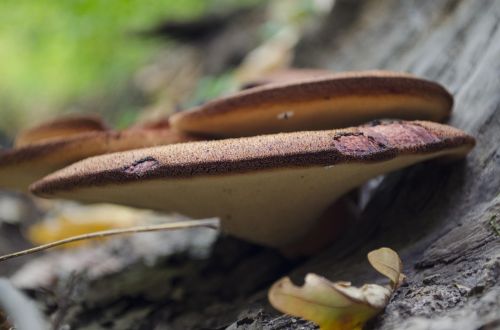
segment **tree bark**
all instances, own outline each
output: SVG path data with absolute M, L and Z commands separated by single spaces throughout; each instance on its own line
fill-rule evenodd
M 33 261 L 12 278 L 20 286 L 32 286 L 28 291 L 52 316 L 55 329 L 67 325 L 77 329 L 315 329 L 312 323 L 279 314 L 270 307 L 266 299 L 267 288 L 274 281 L 289 272 L 297 283 L 310 271 L 334 280 L 348 280 L 358 284 L 379 280 L 366 261 L 366 253 L 375 247 L 388 246 L 398 251 L 402 257 L 407 281 L 396 293 L 384 312 L 367 326 L 372 329 L 500 329 L 500 37 L 500 2 L 492 0 L 418 1 L 378 0 L 362 1 L 338 0 L 331 15 L 298 45 L 295 65 L 339 70 L 385 69 L 406 71 L 443 83 L 455 96 L 455 105 L 450 124 L 475 136 L 478 144 L 466 160 L 453 164 L 425 163 L 386 176 L 374 192 L 358 223 L 328 250 L 306 260 L 290 261 L 273 251 L 228 238 L 220 238 L 206 258 L 196 257 L 210 243 L 203 242 L 208 232 L 154 234 L 147 237 L 148 243 L 157 247 L 144 249 L 145 238 L 120 239 L 101 247 L 96 247 L 80 252 L 56 252 Z M 28 285 L 30 274 L 42 268 L 51 291 L 40 291 L 40 285 Z M 186 250 L 185 243 L 167 245 L 166 240 L 194 242 L 194 246 Z M 156 258 L 154 263 L 148 263 L 145 255 Z M 79 253 L 78 265 L 70 262 Z M 80 271 L 75 275 L 67 275 L 76 269 Z

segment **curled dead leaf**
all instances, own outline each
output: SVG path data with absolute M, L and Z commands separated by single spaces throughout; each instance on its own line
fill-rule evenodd
M 382 248 L 369 252 L 367 256 L 368 260 L 373 268 L 383 275 L 387 277 L 391 282 L 393 288 L 397 288 L 401 284 L 404 279 L 404 275 L 402 273 L 403 267 L 402 262 L 399 256 L 395 251 L 391 249 L 386 247 L 382 247 Z
M 349 282 L 341 282 L 333 283 L 324 278 L 314 274 L 306 274 L 305 283 L 302 287 L 295 286 L 287 276 L 274 284 L 269 292 L 269 299 L 272 305 L 277 309 L 288 314 L 305 318 L 319 324 L 321 329 L 325 330 L 348 329 L 361 329 L 364 323 L 378 313 L 385 305 L 392 291 L 384 287 L 376 285 L 366 285 L 360 288 L 351 286 Z
M 293 284 L 288 277 L 282 278 L 273 285 L 267 294 L 271 305 L 279 311 L 313 321 L 319 325 L 322 330 L 362 329 L 363 325 L 382 310 L 387 304 L 396 286 L 387 287 L 375 284 L 366 284 L 360 287 L 352 286 L 350 282 L 332 282 L 315 274 L 306 274 L 304 285 L 300 287 Z M 370 262 L 375 269 L 390 279 L 392 283 L 400 283 L 402 264 L 396 252 L 387 248 L 384 248 L 370 252 L 369 257 Z M 393 278 L 398 280 L 393 282 Z

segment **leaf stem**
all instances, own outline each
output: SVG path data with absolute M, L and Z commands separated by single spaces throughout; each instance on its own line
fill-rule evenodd
M 107 230 L 74 236 L 64 239 L 45 244 L 24 250 L 1 256 L 0 257 L 0 262 L 10 259 L 27 255 L 42 251 L 54 247 L 78 241 L 93 239 L 125 234 L 173 230 L 200 227 L 206 227 L 214 229 L 219 229 L 219 218 L 210 218 L 207 219 L 183 221 L 152 225 L 137 226 L 126 228 Z

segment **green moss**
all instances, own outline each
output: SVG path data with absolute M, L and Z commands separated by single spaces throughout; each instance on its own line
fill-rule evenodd
M 496 236 L 500 237 L 500 219 L 497 218 L 497 215 L 493 215 L 490 219 L 489 222 L 489 224 L 496 235 Z

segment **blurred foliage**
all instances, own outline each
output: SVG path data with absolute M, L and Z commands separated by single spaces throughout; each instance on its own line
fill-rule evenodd
M 230 68 L 222 74 L 211 76 L 206 76 L 199 80 L 194 94 L 190 100 L 182 105 L 186 108 L 195 106 L 219 96 L 229 94 L 235 91 L 244 83 L 269 74 L 273 71 L 283 69 L 289 66 L 293 56 L 293 50 L 296 44 L 304 30 L 318 22 L 318 18 L 328 13 L 333 6 L 335 0 L 275 0 L 267 2 L 266 21 L 260 28 L 261 45 L 247 55 L 237 68 Z
M 193 94 L 194 94 L 189 102 L 183 104 L 184 108 L 189 108 L 197 106 L 210 100 L 220 96 L 228 94 L 235 91 L 238 86 L 234 79 L 234 74 L 231 70 L 222 74 L 214 76 L 206 76 L 199 80 L 196 89 Z
M 158 22 L 169 18 L 182 19 L 197 16 L 214 7 L 226 8 L 228 3 L 242 5 L 240 1 L 170 0 L 1 0 L 0 8 L 0 130 L 11 134 L 20 126 L 45 117 L 63 109 L 76 100 L 90 97 L 95 94 L 112 93 L 124 89 L 134 71 L 149 59 L 155 51 L 164 46 L 157 40 L 149 40 L 139 37 L 136 32 L 146 29 Z

